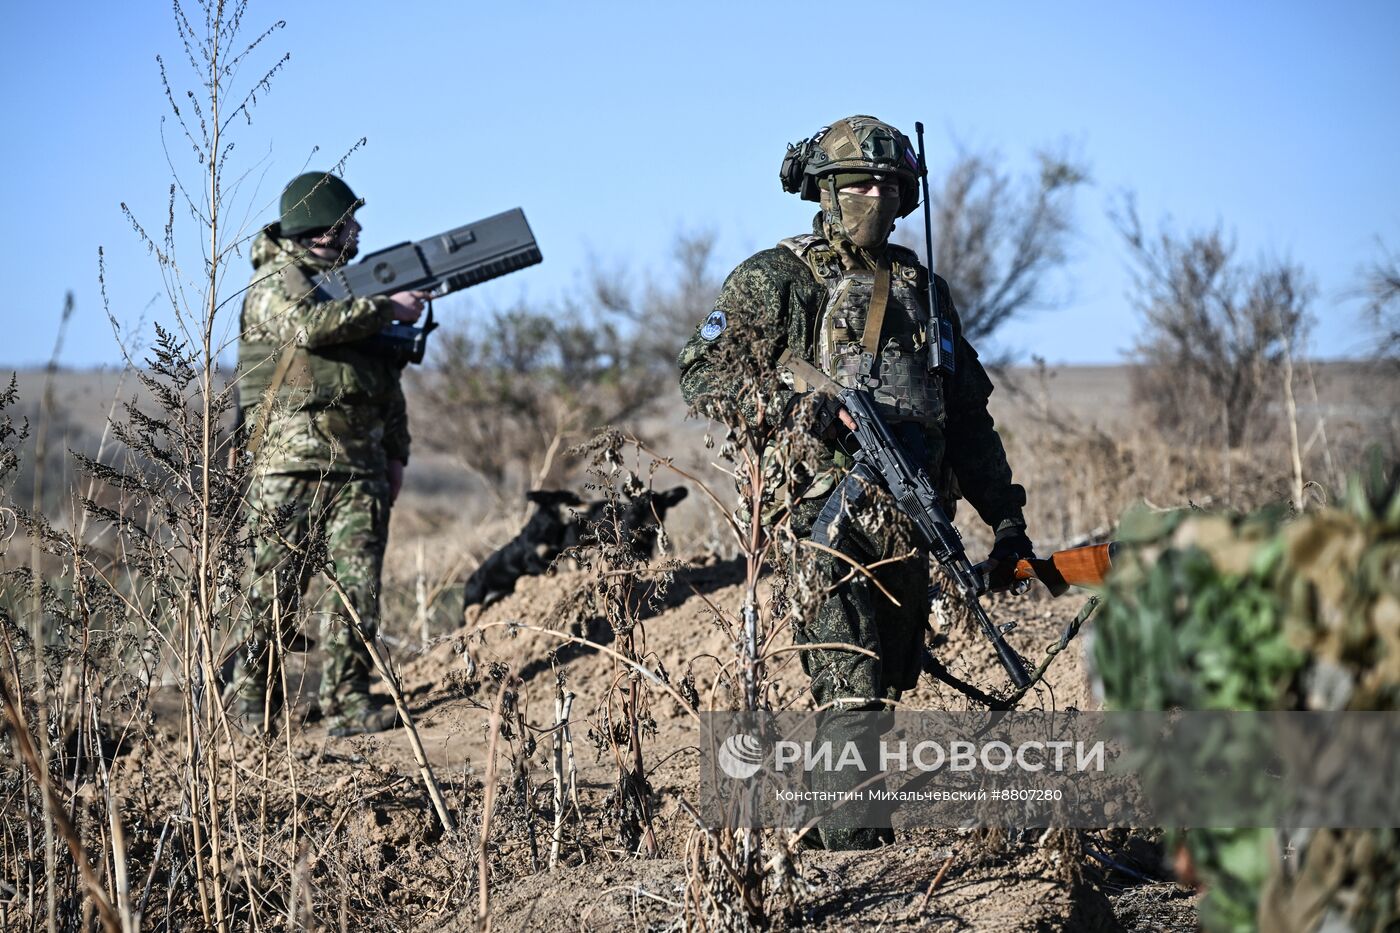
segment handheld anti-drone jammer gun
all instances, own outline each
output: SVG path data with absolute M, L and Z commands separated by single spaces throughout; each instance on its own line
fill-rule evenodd
M 431 300 L 542 262 L 542 256 L 522 209 L 516 208 L 416 242 L 404 242 L 365 256 L 359 262 L 323 273 L 315 283 L 328 298 L 369 297 L 407 291 L 428 291 Z M 402 364 L 421 363 L 425 355 L 427 336 L 437 327 L 430 304 L 422 327 L 395 322 L 364 342 L 369 348 Z

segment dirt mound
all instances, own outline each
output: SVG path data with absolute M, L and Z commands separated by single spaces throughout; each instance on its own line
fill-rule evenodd
M 661 758 L 648 775 L 657 800 L 656 822 L 661 858 L 637 860 L 607 843 L 611 785 L 617 774 L 599 738 L 608 725 L 610 698 L 620 667 L 606 649 L 615 643 L 602 625 L 578 617 L 590 577 L 579 571 L 522 579 L 516 592 L 483 611 L 472 624 L 438 640 L 427 653 L 404 660 L 402 675 L 434 765 L 448 773 L 480 775 L 486 764 L 488 710 L 497 689 L 491 673 L 511 670 L 522 678 L 518 702 L 532 726 L 549 729 L 557 684 L 575 694 L 572 717 L 585 819 L 593 828 L 570 828 L 559 868 L 531 871 L 527 841 L 512 844 L 493 878 L 493 926 L 508 930 L 655 928 L 674 921 L 686 896 L 685 843 L 695 827 L 676 802 L 696 786 L 694 721 L 677 700 L 665 694 L 651 706 L 648 759 Z M 967 833 L 921 829 L 878 853 L 808 853 L 801 858 L 799 892 L 783 922 L 818 929 L 848 929 L 855 920 L 889 929 L 919 929 L 948 922 L 953 929 L 1038 930 L 1154 929 L 1194 925 L 1193 899 L 1170 882 L 1153 884 L 1085 862 L 1078 881 L 1066 881 L 1058 852 L 1044 848 L 1037 832 L 1003 840 L 981 855 Z M 727 684 L 721 659 L 734 656 L 734 645 L 715 620 L 715 611 L 735 613 L 743 597 L 742 567 L 708 558 L 680 570 L 661 608 L 640 623 L 638 638 L 649 667 L 676 684 L 688 676 L 703 701 L 723 708 Z M 1079 601 L 1005 598 L 990 604 L 997 619 L 1020 618 L 1011 641 L 1035 661 L 1079 608 Z M 957 677 L 985 687 L 1005 680 L 991 651 L 969 625 L 947 620 L 933 638 L 933 650 Z M 1052 708 L 1095 706 L 1077 649 L 1059 656 L 1045 680 L 1022 705 Z M 796 652 L 776 658 L 777 694 L 782 704 L 810 704 Z M 972 702 L 952 688 L 925 678 L 906 700 L 919 708 L 968 708 Z M 408 768 L 407 748 L 395 735 L 364 744 L 366 756 Z M 548 749 L 542 746 L 529 760 L 532 781 L 549 782 Z M 925 893 L 949 851 L 957 853 L 938 889 L 925 905 Z M 1134 869 L 1149 874 L 1161 872 L 1149 856 Z M 602 644 L 600 650 L 569 640 L 579 634 Z M 600 851 L 581 844 L 585 837 L 604 841 Z
M 403 732 L 330 740 L 321 724 L 304 725 L 266 745 L 239 738 L 233 776 L 289 772 L 288 786 L 250 804 L 246 846 L 292 812 L 312 830 L 300 856 L 353 892 L 342 908 L 350 918 L 376 913 L 398 927 L 447 931 L 475 929 L 482 802 L 489 771 L 499 794 L 487 842 L 492 925 L 497 930 L 658 929 L 674 925 L 687 897 L 687 852 L 698 830 L 679 802 L 694 796 L 698 780 L 695 720 L 687 707 L 668 690 L 654 689 L 645 711 L 644 747 L 657 858 L 638 858 L 621 830 L 624 819 L 616 791 L 620 766 L 608 737 L 618 727 L 617 685 L 631 675 L 617 660 L 615 636 L 589 614 L 589 573 L 567 570 L 521 581 L 516 591 L 422 652 L 395 648 L 395 661 L 427 754 L 462 830 L 456 837 L 441 832 Z M 1151 845 L 1092 833 L 1074 850 L 1057 846 L 1050 834 L 919 829 L 902 832 L 896 845 L 872 853 L 803 852 L 776 919 L 779 926 L 843 931 L 857 924 L 887 929 L 1090 930 L 1187 928 L 1194 924 L 1194 901 L 1182 888 L 1142 877 L 1163 877 Z M 644 665 L 682 696 L 698 696 L 701 707 L 730 707 L 727 659 L 736 651 L 716 612 L 734 616 L 744 596 L 741 564 L 705 557 L 684 564 L 655 607 L 642 612 L 634 633 Z M 172 725 L 120 758 L 124 793 L 158 813 L 160 799 L 178 799 L 181 776 L 162 764 L 179 736 Z M 578 799 L 566 802 L 557 866 L 549 869 L 554 703 L 561 688 L 574 695 L 570 721 L 578 778 Z M 1006 685 L 993 653 L 971 626 L 951 616 L 937 625 L 932 649 L 956 677 L 985 688 Z M 996 619 L 1020 618 L 1010 640 L 1035 660 L 1080 606 L 1076 600 L 1006 599 L 989 604 Z M 1060 655 L 1046 679 L 1022 705 L 1057 708 L 1094 706 L 1077 649 Z M 803 709 L 811 704 L 796 651 L 773 658 L 774 704 Z M 965 709 L 972 701 L 952 688 L 926 677 L 905 701 L 919 708 Z M 489 760 L 491 711 L 505 675 L 516 678 L 514 711 L 502 725 L 494 771 Z M 1119 863 L 1111 869 L 1083 854 L 1085 845 Z M 948 868 L 931 896 L 927 892 L 946 860 Z

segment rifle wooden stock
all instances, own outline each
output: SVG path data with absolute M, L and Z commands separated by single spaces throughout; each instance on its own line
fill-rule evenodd
M 1110 543 L 1094 545 L 1058 551 L 1046 558 L 1026 559 L 1019 560 L 1014 573 L 1016 580 L 1038 580 L 1045 584 L 1054 596 L 1062 595 L 1070 586 L 1097 588 L 1102 586 L 1106 575 L 1112 566 L 1112 560 L 1118 544 Z

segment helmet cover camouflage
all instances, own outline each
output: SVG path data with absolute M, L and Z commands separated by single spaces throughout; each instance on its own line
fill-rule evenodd
M 836 188 L 877 175 L 893 175 L 900 188 L 899 217 L 907 216 L 918 204 L 917 182 L 920 175 L 919 161 L 909 138 L 895 127 L 869 115 L 855 115 L 837 121 L 821 129 L 811 137 L 789 146 L 779 176 L 786 191 L 799 194 L 805 200 L 820 201 L 819 179 L 834 175 Z

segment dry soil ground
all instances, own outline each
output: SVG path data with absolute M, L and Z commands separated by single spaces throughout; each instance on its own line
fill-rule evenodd
M 613 772 L 606 754 L 597 756 L 588 735 L 598 732 L 618 669 L 606 654 L 570 646 L 543 632 L 511 628 L 512 621 L 560 629 L 586 574 L 569 571 L 523 581 L 517 592 L 491 607 L 474 624 L 486 637 L 477 643 L 466 629 L 444 635 L 424 654 L 401 649 L 396 654 L 422 737 L 438 775 L 460 778 L 466 796 L 478 794 L 486 766 L 492 681 L 469 678 L 462 646 L 470 640 L 480 669 L 504 664 L 524 678 L 519 694 L 527 723 L 544 730 L 551 726 L 557 672 L 577 697 L 571 719 L 579 758 L 583 819 L 567 825 L 560 868 L 534 871 L 529 866 L 529 839 L 508 794 L 493 832 L 492 926 L 500 930 L 661 929 L 676 921 L 685 885 L 684 848 L 695 826 L 679 805 L 697 787 L 696 727 L 677 701 L 661 695 L 652 706 L 656 732 L 645 740 L 661 857 L 642 861 L 615 847 L 605 817 Z M 1065 854 L 1032 831 L 992 843 L 969 831 L 920 829 L 903 832 L 895 846 L 870 853 L 805 852 L 798 858 L 796 894 L 780 923 L 817 929 L 1080 930 L 1174 930 L 1195 928 L 1192 893 L 1168 881 L 1158 854 L 1146 839 L 1090 832 L 1086 844 L 1134 873 L 1108 868 L 1094 856 Z M 314 724 L 296 733 L 291 743 L 298 758 L 323 762 L 321 791 L 331 797 L 366 798 L 329 807 L 340 818 L 364 823 L 395 874 L 443 870 L 437 839 L 407 741 L 401 733 L 333 740 Z M 715 624 L 710 604 L 732 612 L 743 596 L 736 564 L 710 560 L 681 572 L 663 610 L 644 621 L 646 650 L 673 677 L 692 671 L 702 698 L 712 686 L 717 657 L 732 656 L 733 647 Z M 999 618 L 1021 618 L 1014 640 L 1029 654 L 1051 641 L 1081 602 L 1072 598 L 1000 600 L 994 609 Z M 978 636 L 960 627 L 941 630 L 934 643 L 958 676 L 984 685 L 998 682 L 995 661 Z M 1094 703 L 1077 650 L 1057 658 L 1044 686 L 1024 703 L 1043 708 L 1090 707 Z M 967 708 L 966 698 L 926 678 L 907 700 L 920 708 Z M 803 677 L 792 653 L 777 673 L 779 702 L 805 703 Z M 471 910 L 445 904 L 440 912 L 424 912 L 423 929 L 472 930 Z M 550 781 L 548 740 L 542 739 L 529 764 L 532 785 Z M 950 851 L 951 867 L 927 903 L 924 894 Z M 1071 880 L 1069 858 L 1077 858 L 1082 878 Z M 470 879 L 476 867 L 469 861 L 454 868 Z
M 575 694 L 573 729 L 579 766 L 581 813 L 567 823 L 559 868 L 535 870 L 521 801 L 504 793 L 490 837 L 491 909 L 496 930 L 659 929 L 675 923 L 684 896 L 686 843 L 696 828 L 679 804 L 696 787 L 696 729 L 675 699 L 659 694 L 650 705 L 655 729 L 645 739 L 660 856 L 644 861 L 619 848 L 607 804 L 616 769 L 594 747 L 619 672 L 613 658 L 510 623 L 567 629 L 585 576 L 574 569 L 523 581 L 518 590 L 462 629 L 449 590 L 429 618 L 432 639 L 425 650 L 411 610 L 417 578 L 450 583 L 515 531 L 515 517 L 483 520 L 499 509 L 462 475 L 450 454 L 425 451 L 415 456 L 404 500 L 395 512 L 386 586 L 386 630 L 429 756 L 460 812 L 479 815 L 496 664 L 521 676 L 520 705 L 527 725 L 550 729 L 558 678 Z M 979 833 L 927 829 L 905 831 L 895 846 L 872 853 L 803 852 L 782 923 L 822 929 L 1075 930 L 1170 930 L 1195 928 L 1193 895 L 1167 880 L 1160 856 L 1148 838 L 1090 832 L 1069 848 L 1034 831 L 991 840 Z M 279 746 L 299 763 L 299 784 L 288 791 L 326 834 L 341 831 L 364 850 L 337 863 L 342 882 L 375 891 L 374 901 L 403 907 L 412 927 L 447 931 L 474 927 L 477 816 L 470 816 L 461 842 L 440 835 L 402 733 L 334 740 L 313 723 L 292 731 Z M 642 623 L 646 650 L 675 680 L 692 673 L 703 698 L 714 683 L 719 658 L 733 657 L 733 645 L 714 621 L 714 607 L 733 614 L 741 603 L 742 575 L 723 547 L 688 562 L 669 591 L 664 607 Z M 136 383 L 115 373 L 60 373 L 50 438 L 54 448 L 94 449 L 115 393 L 133 396 Z M 1131 418 L 1125 369 L 1081 367 L 1061 370 L 1049 384 L 1054 404 L 1083 422 L 1113 431 Z M 124 757 L 123 781 L 146 812 L 158 813 L 170 779 L 166 763 L 175 729 L 158 721 L 152 738 Z M 1054 602 L 1043 596 L 996 603 L 998 617 L 1022 619 L 1012 641 L 1036 656 L 1080 606 L 1073 595 Z M 1002 682 L 990 651 L 969 628 L 948 622 L 935 639 L 935 651 L 962 678 L 987 686 Z M 1078 649 L 1062 654 L 1028 704 L 1047 708 L 1094 707 Z M 1364 382 L 1342 364 L 1325 370 L 1319 407 L 1332 424 L 1367 417 Z M 709 468 L 701 424 L 680 421 L 676 399 L 666 414 L 667 452 L 698 468 Z M 717 524 L 694 494 L 675 515 L 676 538 L 686 554 L 703 554 Z M 808 703 L 796 653 L 777 660 L 778 702 Z M 906 701 L 920 708 L 964 708 L 965 698 L 926 679 Z M 528 760 L 528 784 L 541 788 L 549 782 L 549 740 L 542 737 Z M 1015 397 L 1002 392 L 993 411 L 1009 433 L 1024 423 Z M 22 395 L 34 413 L 42 378 L 33 372 L 21 375 Z M 931 897 L 924 896 L 950 851 L 950 867 Z M 45 488 L 63 490 L 68 482 L 50 466 Z M 246 744 L 244 766 L 261 767 L 259 749 Z M 478 668 L 470 675 L 462 648 L 469 643 Z M 1032 466 L 1017 472 L 1050 485 Z M 594 625 L 588 634 L 605 642 L 610 635 Z M 1384 417 L 1395 417 L 1392 400 L 1379 406 Z M 535 846 L 548 853 L 537 825 Z

